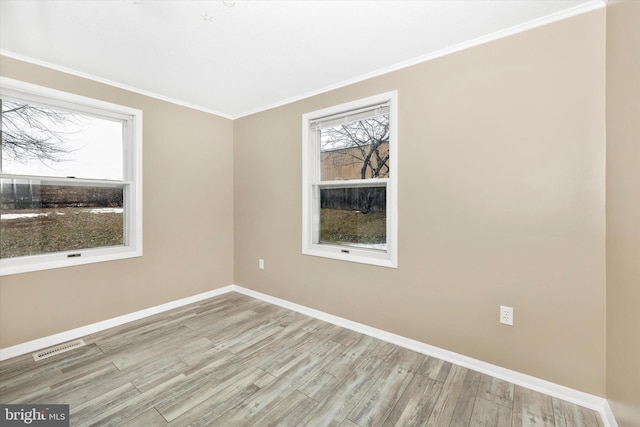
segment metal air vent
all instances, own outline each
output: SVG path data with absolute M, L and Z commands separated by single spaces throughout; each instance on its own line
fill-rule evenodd
M 35 361 L 38 361 L 70 350 L 81 347 L 86 345 L 82 339 L 79 339 L 72 341 L 48 348 L 32 354 Z

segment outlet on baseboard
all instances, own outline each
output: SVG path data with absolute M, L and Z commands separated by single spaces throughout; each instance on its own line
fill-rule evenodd
M 264 270 L 265 266 L 264 259 L 259 259 L 259 269 Z
M 504 306 L 500 306 L 500 323 L 507 325 L 513 326 L 513 308 L 511 307 Z

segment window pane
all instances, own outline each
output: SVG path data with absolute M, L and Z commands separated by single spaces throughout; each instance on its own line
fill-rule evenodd
M 99 118 L 55 107 L 43 106 L 18 101 L 3 99 L 2 104 L 2 174 L 87 178 L 107 180 L 123 180 L 123 122 Z
M 320 149 L 321 181 L 359 179 L 382 178 L 389 178 L 389 115 L 386 114 L 325 128 L 320 130 Z
M 359 187 L 355 188 L 342 188 L 320 189 L 320 243 L 339 244 L 382 250 L 386 250 L 386 187 Z
M 54 185 L 35 180 L 2 179 L 0 183 L 1 191 L 0 228 L 1 238 L 0 258 L 8 258 L 99 247 L 120 246 L 124 245 L 123 186 L 103 187 L 92 187 L 64 185 Z

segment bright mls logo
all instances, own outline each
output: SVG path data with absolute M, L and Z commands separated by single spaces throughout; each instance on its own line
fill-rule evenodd
M 48 405 L 44 404 L 27 405 L 15 404 L 0 404 L 0 425 L 5 426 L 23 426 L 28 425 L 32 426 L 53 427 L 69 427 L 69 405 L 63 404 L 52 404 Z

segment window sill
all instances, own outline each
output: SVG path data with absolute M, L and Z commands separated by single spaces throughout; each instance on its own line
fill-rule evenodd
M 142 248 L 137 249 L 129 247 L 117 247 L 119 248 L 90 249 L 43 255 L 39 255 L 0 260 L 0 276 L 4 276 L 59 268 L 124 259 L 142 256 Z M 68 257 L 70 254 L 82 254 L 79 256 Z
M 388 253 L 379 251 L 351 247 L 328 245 L 321 245 L 315 244 L 303 249 L 302 252 L 305 255 L 315 256 L 345 261 L 390 268 L 397 268 L 397 261 L 392 259 Z M 350 253 L 344 253 L 343 250 L 348 250 Z

